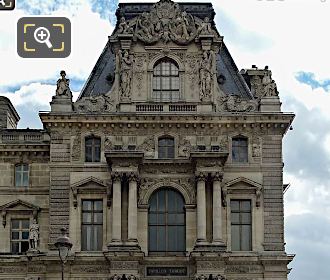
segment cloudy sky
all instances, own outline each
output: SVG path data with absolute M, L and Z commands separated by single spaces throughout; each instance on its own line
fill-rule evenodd
M 286 228 L 286 249 L 288 253 L 297 253 L 296 259 L 289 266 L 293 268 L 289 280 L 330 280 L 328 269 L 330 261 L 330 112 L 330 54 L 330 38 L 328 29 L 330 25 L 330 0 L 214 0 L 207 2 L 212 2 L 216 11 L 216 24 L 239 68 L 247 68 L 254 64 L 260 67 L 269 66 L 277 83 L 283 105 L 282 110 L 296 113 L 293 131 L 289 131 L 284 140 L 285 183 L 291 183 L 291 187 L 285 194 Z M 55 91 L 55 83 L 61 69 L 65 69 L 71 81 L 72 89 L 76 98 L 113 29 L 115 21 L 114 15 L 117 4 L 115 0 L 58 0 L 54 1 L 18 0 L 15 12 L 1 12 L 0 21 L 0 94 L 9 97 L 21 115 L 20 128 L 40 128 L 41 124 L 38 118 L 38 110 L 49 110 L 49 102 Z M 65 16 L 70 18 L 72 25 L 72 51 L 70 57 L 63 59 L 23 59 L 16 54 L 16 23 L 19 18 L 27 15 L 42 15 Z M 140 2 L 133 0 L 129 2 Z

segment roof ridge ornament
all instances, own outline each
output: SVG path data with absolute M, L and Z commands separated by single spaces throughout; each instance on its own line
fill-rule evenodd
M 200 36 L 200 35 L 205 36 L 205 35 L 217 38 L 220 38 L 219 34 L 208 17 L 203 20 L 185 11 L 181 11 L 179 4 L 169 0 L 161 0 L 153 5 L 150 12 L 144 12 L 140 15 L 128 21 L 123 17 L 121 18 L 117 29 L 112 37 L 118 37 L 122 36 L 133 35 L 133 40 L 139 40 L 147 44 L 153 44 L 161 40 L 167 43 L 172 41 L 180 45 L 184 45 L 188 44 Z

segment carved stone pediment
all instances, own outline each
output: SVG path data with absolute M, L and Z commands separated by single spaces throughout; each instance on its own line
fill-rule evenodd
M 260 205 L 260 201 L 262 189 L 263 189 L 262 184 L 256 182 L 247 178 L 243 177 L 239 177 L 225 183 L 222 189 L 223 191 L 224 199 L 224 203 L 226 207 L 226 198 L 227 194 L 233 194 L 237 193 L 242 194 L 251 193 L 256 195 L 256 206 L 259 207 Z
M 37 206 L 25 201 L 19 199 L 14 201 L 13 201 L 1 206 L 0 205 L 0 210 L 2 218 L 2 223 L 5 228 L 7 222 L 6 217 L 8 213 L 24 213 L 33 214 L 33 216 L 37 221 L 37 214 L 40 210 L 40 207 Z
M 75 183 L 71 184 L 71 188 L 73 195 L 73 204 L 76 209 L 77 205 L 77 198 L 78 194 L 85 193 L 105 193 L 107 196 L 107 204 L 109 208 L 111 206 L 110 205 L 111 183 L 104 180 L 99 179 L 92 176 L 89 177 Z
M 173 2 L 170 0 L 162 0 L 154 4 L 150 12 L 145 12 L 138 16 L 128 21 L 127 21 L 122 17 L 119 22 L 118 27 L 112 38 L 116 38 L 124 36 L 133 35 L 133 40 L 139 40 L 147 44 L 154 44 L 161 40 L 166 43 L 171 41 L 180 45 L 184 45 L 188 44 L 200 36 L 204 37 L 206 36 L 221 39 L 219 35 L 210 19 L 206 17 L 203 20 L 186 12 L 181 10 L 178 4 Z

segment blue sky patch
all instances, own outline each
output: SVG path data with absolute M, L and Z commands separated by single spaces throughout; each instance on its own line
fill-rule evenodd
M 329 91 L 330 83 L 330 79 L 324 80 L 319 80 L 316 78 L 314 73 L 309 72 L 305 72 L 301 71 L 302 72 L 298 72 L 295 77 L 297 81 L 298 81 L 301 83 L 306 84 L 312 87 L 312 89 L 322 88 L 326 91 Z

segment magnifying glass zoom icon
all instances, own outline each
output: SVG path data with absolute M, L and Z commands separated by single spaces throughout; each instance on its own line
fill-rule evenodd
M 34 32 L 34 39 L 39 43 L 45 43 L 49 49 L 53 47 L 49 39 L 50 39 L 50 34 L 49 30 L 45 27 L 38 27 Z

